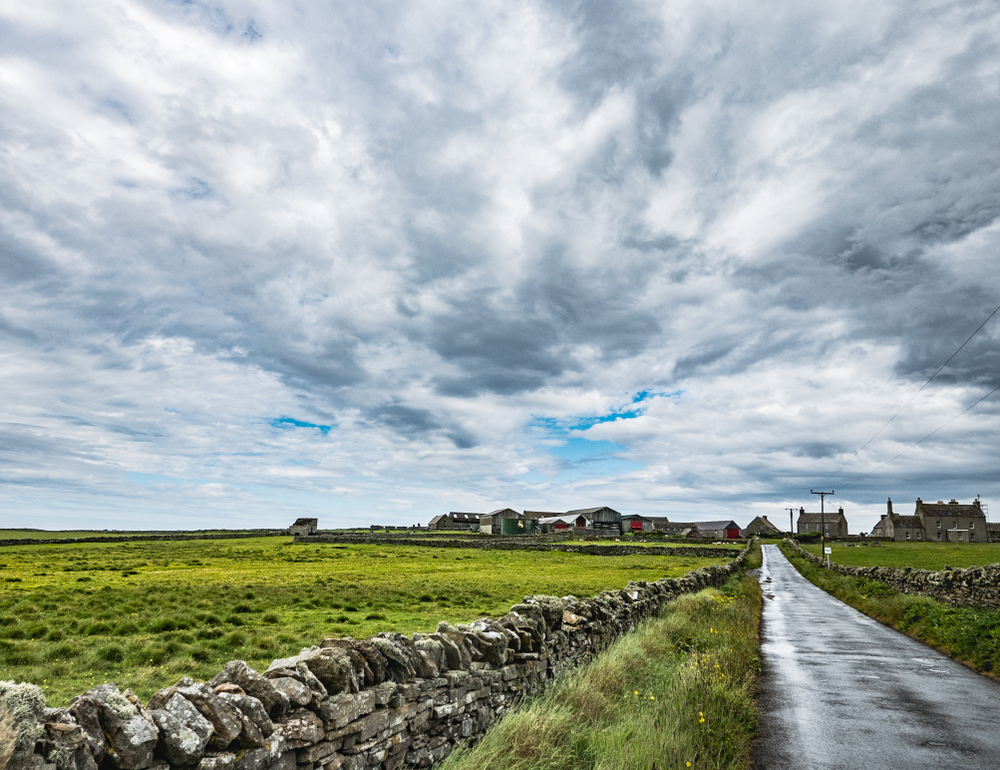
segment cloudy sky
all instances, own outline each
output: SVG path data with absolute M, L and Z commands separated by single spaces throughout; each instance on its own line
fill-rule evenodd
M 1000 392 L 949 422 L 1000 384 L 1000 313 L 920 392 L 920 388 L 1000 303 L 1000 8 L 993 2 L 755 2 L 751 0 L 394 2 L 100 0 L 6 0 L 0 17 L 0 526 L 114 528 L 285 526 L 298 515 L 319 516 L 321 527 L 425 522 L 436 513 L 510 507 L 558 511 L 595 505 L 686 520 L 767 516 L 787 523 L 786 507 L 819 509 L 809 489 L 834 489 L 854 532 L 871 528 L 888 495 L 904 514 L 916 499 L 982 498 L 1000 514 Z M 860 454 L 853 456 L 905 403 L 906 407 Z

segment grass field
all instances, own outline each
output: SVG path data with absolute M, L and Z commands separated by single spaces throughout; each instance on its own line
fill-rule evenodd
M 832 561 L 849 566 L 911 567 L 917 569 L 939 570 L 946 566 L 962 568 L 1000 562 L 1000 543 L 981 543 L 953 544 L 929 542 L 885 542 L 876 547 L 866 546 L 847 547 L 833 543 Z M 819 557 L 821 550 L 821 544 L 802 546 L 806 550 Z
M 753 699 L 759 667 L 758 629 L 761 594 L 756 578 L 744 575 L 732 578 L 721 590 L 712 589 L 671 602 L 660 617 L 620 640 L 591 663 L 564 675 L 543 695 L 520 707 L 492 728 L 476 748 L 457 752 L 444 763 L 442 770 L 682 770 L 707 768 L 741 770 L 750 766 L 750 752 L 757 719 Z
M 605 557 L 553 552 L 498 551 L 365 545 L 292 545 L 288 536 L 250 539 L 13 546 L 0 549 L 0 679 L 30 681 L 43 687 L 50 705 L 62 705 L 97 682 L 112 681 L 145 697 L 184 674 L 207 680 L 228 660 L 241 658 L 258 668 L 329 636 L 366 637 L 378 631 L 433 631 L 438 621 L 466 622 L 481 616 L 498 616 L 529 593 L 590 596 L 604 589 L 624 587 L 628 581 L 677 577 L 694 568 L 726 559 L 648 556 Z

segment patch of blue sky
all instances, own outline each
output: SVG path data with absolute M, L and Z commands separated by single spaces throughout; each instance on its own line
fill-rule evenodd
M 319 429 L 325 436 L 335 426 L 331 425 L 324 425 L 311 423 L 299 420 L 286 416 L 282 416 L 277 418 L 273 418 L 267 421 L 269 425 L 276 428 L 283 429 L 303 428 L 310 429 Z
M 642 464 L 623 457 L 624 447 L 611 441 L 593 441 L 580 437 L 568 438 L 562 445 L 548 448 L 550 453 L 561 460 L 558 478 L 564 481 L 586 478 L 596 478 L 611 477 L 642 469 Z

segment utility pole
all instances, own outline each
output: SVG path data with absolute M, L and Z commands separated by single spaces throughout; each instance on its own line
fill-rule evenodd
M 830 492 L 817 492 L 810 490 L 810 494 L 815 494 L 821 496 L 821 527 L 822 549 L 822 557 L 827 560 L 827 565 L 829 568 L 829 560 L 826 554 L 825 537 L 825 495 L 835 495 L 835 493 L 832 489 Z
M 794 508 L 784 509 L 789 512 L 790 516 L 790 528 L 789 532 L 790 536 L 794 536 L 795 532 L 793 522 Z

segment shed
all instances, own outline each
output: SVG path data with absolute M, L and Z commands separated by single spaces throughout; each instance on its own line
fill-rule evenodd
M 636 514 L 631 514 L 621 516 L 621 527 L 623 532 L 647 532 L 653 530 L 653 521 L 649 518 Z
M 577 529 L 592 529 L 595 534 L 621 535 L 621 513 L 609 507 L 605 506 L 595 508 L 579 509 L 568 511 L 566 515 L 574 517 Z M 583 526 L 580 525 L 583 519 Z
M 564 516 L 551 516 L 538 519 L 540 530 L 543 534 L 566 533 L 574 529 L 574 522 L 572 518 Z
M 480 531 L 485 534 L 500 535 L 502 532 L 502 521 L 505 519 L 520 519 L 525 517 L 513 509 L 507 508 L 495 510 L 480 517 Z
M 318 528 L 318 519 L 314 518 L 298 518 L 289 528 L 289 534 L 296 536 L 301 536 L 316 535 Z

